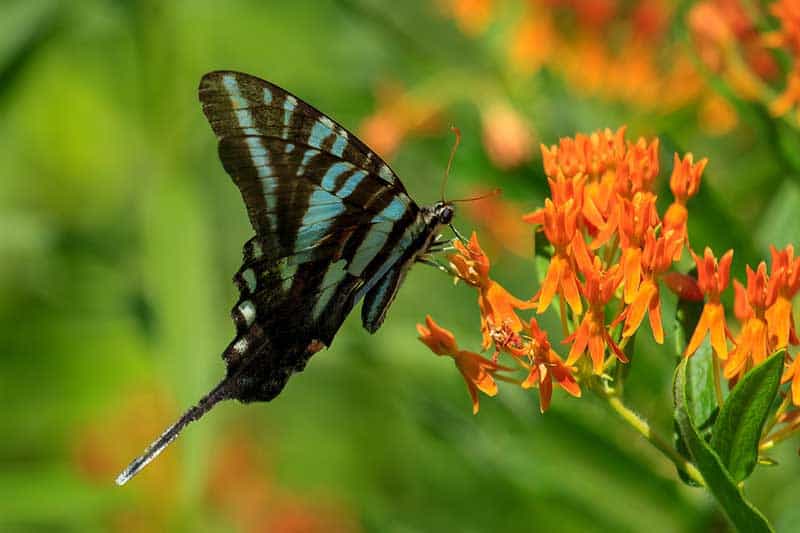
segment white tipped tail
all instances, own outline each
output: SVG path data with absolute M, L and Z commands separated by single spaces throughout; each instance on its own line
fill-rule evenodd
M 167 428 L 141 455 L 131 462 L 127 468 L 116 477 L 116 484 L 120 486 L 124 485 L 154 459 L 171 443 L 175 440 L 183 429 L 190 423 L 200 418 L 212 408 L 219 401 L 229 398 L 227 388 L 228 382 L 227 377 L 213 389 L 194 406 L 187 410 L 176 423 Z

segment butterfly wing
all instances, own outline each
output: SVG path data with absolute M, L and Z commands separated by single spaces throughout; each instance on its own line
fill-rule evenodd
M 219 141 L 219 157 L 243 196 L 256 235 L 245 248 L 245 261 L 236 278 L 242 294 L 233 314 L 243 337 L 255 328 L 272 338 L 272 344 L 290 339 L 317 339 L 328 345 L 354 304 L 419 240 L 426 227 L 419 210 L 395 174 L 374 152 L 333 120 L 285 90 L 258 78 L 237 72 L 212 72 L 203 77 L 198 90 L 203 109 Z
M 301 370 L 312 355 L 329 343 L 357 300 L 367 294 L 365 325 L 371 332 L 378 328 L 403 276 L 419 250 L 426 249 L 437 225 L 429 226 L 424 212 L 410 199 L 396 175 L 376 154 L 334 121 L 283 89 L 253 76 L 234 72 L 211 72 L 201 79 L 199 94 L 203 110 L 219 140 L 219 154 L 224 167 L 242 193 L 256 235 L 244 245 L 244 263 L 234 278 L 240 290 L 240 299 L 232 311 L 238 334 L 223 354 L 228 367 L 225 378 L 165 432 L 121 473 L 116 482 L 123 485 L 161 452 L 191 422 L 200 418 L 222 399 L 235 398 L 243 402 L 272 400 L 280 393 L 293 372 Z

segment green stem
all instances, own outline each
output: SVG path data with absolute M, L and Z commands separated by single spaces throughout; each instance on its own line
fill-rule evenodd
M 800 429 L 800 426 L 793 425 L 795 426 L 789 426 L 782 429 L 767 437 L 763 443 L 759 445 L 759 450 L 765 450 L 769 449 L 773 447 L 779 442 L 788 438 Z
M 705 486 L 705 482 L 701 474 L 694 465 L 681 456 L 668 442 L 668 441 L 652 430 L 648 423 L 632 410 L 625 405 L 619 397 L 615 396 L 604 396 L 609 405 L 621 418 L 646 439 L 658 450 L 700 486 Z
M 721 385 L 721 379 L 719 359 L 717 355 L 715 350 L 712 350 L 712 358 L 713 362 L 712 366 L 716 398 L 719 407 L 722 408 L 724 401 Z
M 766 426 L 762 432 L 762 436 L 764 435 L 768 435 L 779 421 L 782 414 L 788 407 L 791 402 L 791 394 L 786 394 L 782 402 L 779 407 L 776 411 L 772 419 Z
M 559 294 L 558 298 L 559 302 L 561 324 L 562 328 L 562 332 L 565 338 L 570 335 L 567 319 L 567 312 L 566 307 L 563 296 Z

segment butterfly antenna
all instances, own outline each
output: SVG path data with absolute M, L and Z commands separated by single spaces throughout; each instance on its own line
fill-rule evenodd
M 169 444 L 173 442 L 188 424 L 199 419 L 220 401 L 230 398 L 228 388 L 230 384 L 227 377 L 200 400 L 197 404 L 186 411 L 177 422 L 169 427 L 145 450 L 143 454 L 132 461 L 129 465 L 116 479 L 116 484 L 122 486 L 137 474 L 163 451 Z
M 447 166 L 445 172 L 441 187 L 441 201 L 445 203 L 445 193 L 446 185 L 454 158 L 457 149 L 461 141 L 461 134 L 460 129 L 452 125 L 450 128 L 455 135 L 455 141 L 452 147 Z
M 469 198 L 463 199 L 451 200 L 450 203 L 464 202 L 468 202 L 475 201 L 496 196 L 502 193 L 502 190 L 499 188 L 495 188 L 494 190 L 488 193 L 481 195 Z M 467 239 L 458 231 L 451 222 L 449 225 L 451 229 L 456 236 L 462 243 L 466 243 Z
M 478 196 L 462 199 L 451 200 L 450 203 L 467 202 L 477 201 L 480 200 L 500 195 L 502 193 L 502 189 L 496 188 L 490 192 Z

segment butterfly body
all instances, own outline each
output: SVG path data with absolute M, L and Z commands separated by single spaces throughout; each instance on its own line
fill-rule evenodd
M 121 474 L 116 482 L 125 483 L 168 445 L 188 423 L 199 418 L 221 399 L 237 399 L 244 402 L 272 400 L 281 392 L 292 373 L 302 370 L 313 354 L 330 345 L 349 312 L 362 299 L 362 324 L 371 334 L 379 328 L 410 267 L 431 249 L 442 226 L 450 223 L 454 213 L 452 204 L 443 201 L 429 207 L 418 207 L 390 167 L 351 133 L 304 101 L 267 81 L 239 72 L 220 71 L 206 74 L 200 81 L 199 95 L 203 110 L 218 140 L 219 160 L 242 194 L 255 235 L 244 245 L 242 266 L 233 278 L 240 296 L 231 312 L 237 335 L 222 354 L 228 371 L 220 384 L 185 414 Z

